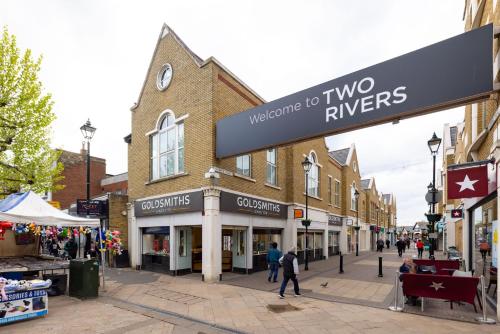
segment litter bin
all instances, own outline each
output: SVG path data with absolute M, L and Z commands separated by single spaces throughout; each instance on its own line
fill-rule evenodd
M 99 275 L 99 265 L 96 259 L 75 259 L 70 261 L 69 295 L 82 299 L 87 298 L 93 298 L 98 297 Z

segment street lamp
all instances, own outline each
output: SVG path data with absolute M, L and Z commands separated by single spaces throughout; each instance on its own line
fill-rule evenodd
M 86 152 L 87 156 L 86 171 L 87 172 L 86 183 L 87 216 L 88 219 L 89 214 L 88 207 L 89 209 L 90 193 L 90 142 L 94 135 L 96 128 L 92 126 L 88 118 L 87 122 L 80 127 L 81 132 L 84 138 L 87 143 L 87 148 Z M 86 234 L 86 244 L 89 243 L 90 237 Z M 80 250 L 80 244 L 79 246 L 79 252 Z
M 431 213 L 427 217 L 430 224 L 429 229 L 430 233 L 434 233 L 434 223 L 440 219 L 440 215 L 436 215 L 435 209 L 436 199 L 436 193 L 437 191 L 435 186 L 436 184 L 435 180 L 436 168 L 436 158 L 441 142 L 441 138 L 437 137 L 434 132 L 432 138 L 428 142 L 428 146 L 430 150 L 431 154 L 433 158 L 433 179 L 432 183 L 428 187 L 429 191 L 431 191 L 432 195 L 432 199 L 430 205 Z M 429 258 L 434 258 L 434 238 L 430 238 Z
M 310 225 L 310 221 L 308 218 L 308 175 L 312 165 L 307 156 L 306 156 L 303 162 L 301 163 L 305 173 L 305 207 L 305 218 L 306 219 L 302 220 L 303 227 L 304 225 L 306 229 L 305 236 L 306 240 L 305 241 L 305 265 L 304 270 L 308 271 L 308 226 Z
M 355 226 L 356 234 L 356 256 L 360 255 L 359 254 L 359 228 L 360 230 L 359 223 L 359 196 L 360 194 L 356 188 L 354 194 L 354 195 L 356 202 L 356 228 Z

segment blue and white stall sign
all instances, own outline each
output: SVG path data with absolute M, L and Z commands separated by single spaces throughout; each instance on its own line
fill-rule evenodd
M 48 314 L 48 299 L 46 289 L 41 289 L 39 290 L 20 291 L 9 293 L 7 295 L 7 300 L 0 301 L 0 325 L 6 324 L 18 321 L 30 319 L 42 316 Z

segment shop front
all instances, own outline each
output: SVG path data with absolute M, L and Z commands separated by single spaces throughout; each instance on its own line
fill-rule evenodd
M 136 233 L 137 241 L 133 251 L 140 253 L 137 261 L 139 269 L 175 275 L 201 271 L 202 227 L 203 193 L 199 191 L 152 198 L 136 200 L 134 204 L 135 223 L 136 229 L 131 233 Z
M 220 195 L 220 205 L 222 229 L 222 271 L 229 271 L 246 273 L 267 270 L 267 254 L 273 242 L 277 243 L 279 249 L 283 251 L 283 233 L 287 225 L 287 206 L 281 203 L 230 192 L 222 191 Z
M 340 252 L 340 235 L 342 230 L 343 222 L 343 218 L 340 216 L 332 215 L 328 215 L 328 256 L 338 255 Z

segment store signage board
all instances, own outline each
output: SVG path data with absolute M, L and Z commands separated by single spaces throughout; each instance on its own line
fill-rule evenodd
M 285 219 L 287 218 L 287 207 L 286 205 L 274 202 L 251 197 L 241 195 L 227 192 L 221 192 L 220 197 L 220 211 L 232 212 L 278 218 Z
M 338 226 L 342 226 L 343 224 L 343 218 L 339 216 L 332 215 L 328 215 L 328 223 L 329 225 Z
M 134 206 L 135 216 L 139 217 L 174 214 L 188 212 L 195 212 L 203 210 L 203 191 L 197 191 L 195 192 L 183 193 L 179 194 L 164 196 L 156 198 L 135 201 Z
M 486 98 L 493 90 L 493 61 L 492 57 L 493 33 L 493 24 L 485 26 L 378 64 L 239 113 L 217 121 L 216 130 L 216 157 L 222 158 L 276 146 L 344 132 L 451 108 Z
M 85 215 L 94 216 L 108 216 L 107 204 L 107 200 L 95 200 L 77 199 L 77 214 L 80 216 L 87 216 Z

